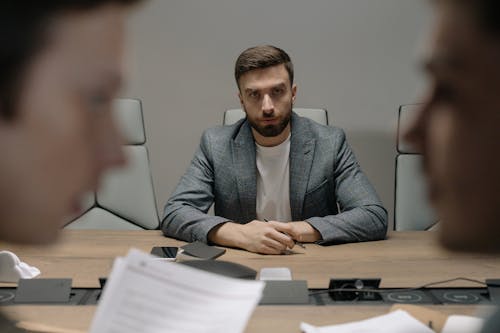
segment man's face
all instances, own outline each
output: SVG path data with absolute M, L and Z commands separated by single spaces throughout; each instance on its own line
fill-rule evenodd
M 425 68 L 429 78 L 428 90 L 425 103 L 406 136 L 424 155 L 424 169 L 430 185 L 430 199 L 442 220 L 441 238 L 444 244 L 451 248 L 465 250 L 496 251 L 500 250 L 500 40 L 496 40 L 481 30 L 471 13 L 450 1 L 442 1 L 438 6 L 437 19 L 431 44 L 430 56 L 425 62 Z
M 107 169 L 125 163 L 120 147 L 121 139 L 117 132 L 111 111 L 112 100 L 120 86 L 122 45 L 124 22 L 124 9 L 113 4 L 83 13 L 64 13 L 51 23 L 47 43 L 40 52 L 34 55 L 23 77 L 15 119 L 7 121 L 0 119 L 0 150 L 2 154 L 0 165 L 0 237 L 7 241 L 42 243 L 50 242 L 56 237 L 65 217 L 78 213 L 80 200 L 84 194 L 97 188 L 102 173 Z
M 241 104 L 254 131 L 254 135 L 261 136 L 266 138 L 279 136 L 283 131 L 289 127 L 292 109 L 296 94 L 296 85 L 291 86 L 289 75 L 283 64 L 262 69 L 257 69 L 246 73 L 240 77 L 239 84 L 240 92 L 239 96 Z

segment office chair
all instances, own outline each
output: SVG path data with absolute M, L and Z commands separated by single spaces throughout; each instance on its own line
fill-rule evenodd
M 398 154 L 396 158 L 395 195 L 394 229 L 398 231 L 411 230 L 429 230 L 437 223 L 437 219 L 427 200 L 426 183 L 421 171 L 422 160 L 422 156 L 418 154 L 416 150 L 403 140 L 403 132 L 408 126 L 414 117 L 419 105 L 404 105 L 399 108 L 397 138 L 397 150 Z
M 293 111 L 295 111 L 298 115 L 309 118 L 323 125 L 328 125 L 328 114 L 326 109 L 299 108 L 294 108 Z M 235 123 L 239 120 L 246 117 L 245 112 L 241 109 L 230 109 L 224 112 L 223 125 L 230 125 Z
M 84 213 L 64 227 L 70 229 L 108 229 L 131 230 L 156 229 L 160 227 L 147 149 L 145 145 L 146 141 L 141 102 L 136 99 L 116 99 L 114 103 L 114 110 L 119 127 L 122 131 L 125 141 L 123 148 L 128 164 L 123 168 L 109 171 L 102 180 L 101 188 L 86 199 Z

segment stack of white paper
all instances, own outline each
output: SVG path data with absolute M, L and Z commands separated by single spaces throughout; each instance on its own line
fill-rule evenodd
M 384 315 L 360 321 L 337 325 L 318 327 L 313 326 L 306 323 L 301 323 L 301 330 L 305 333 L 397 333 L 435 333 L 435 331 L 425 325 L 410 315 L 405 311 L 401 310 L 397 310 Z M 445 325 L 441 333 L 479 333 L 484 323 L 484 319 L 468 316 L 450 316 L 447 320 Z
M 149 255 L 136 250 L 131 250 L 127 257 L 116 259 L 111 273 L 108 279 L 95 316 L 90 331 L 98 333 L 177 332 L 195 333 L 200 332 L 243 332 L 250 315 L 260 299 L 264 285 L 263 282 L 232 279 L 174 263 L 159 262 Z

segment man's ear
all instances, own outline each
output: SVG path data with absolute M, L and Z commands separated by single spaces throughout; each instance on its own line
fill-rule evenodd
M 241 92 L 238 92 L 238 98 L 241 106 L 244 110 L 244 103 L 242 97 Z
M 291 92 L 292 90 L 292 106 L 295 103 L 297 91 L 297 86 L 298 85 L 294 84 L 292 86 Z

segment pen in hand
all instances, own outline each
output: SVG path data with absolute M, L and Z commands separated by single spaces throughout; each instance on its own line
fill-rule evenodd
M 305 245 L 302 243 L 298 241 L 294 240 L 294 243 L 300 247 L 304 249 L 306 249 Z M 265 222 L 269 222 L 269 220 L 268 219 L 264 219 Z M 291 236 L 286 233 L 283 233 L 286 235 L 290 237 Z

